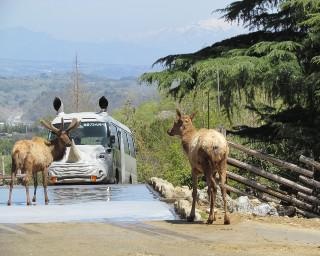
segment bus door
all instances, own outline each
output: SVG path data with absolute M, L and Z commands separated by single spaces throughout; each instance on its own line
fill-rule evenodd
M 123 162 L 121 155 L 124 153 L 121 153 L 121 149 L 123 148 L 123 142 L 121 142 L 121 133 L 120 131 L 114 124 L 110 123 L 109 126 L 110 131 L 110 135 L 115 137 L 115 140 L 113 144 L 112 145 L 112 166 L 113 176 L 115 179 L 114 183 L 121 183 L 122 181 L 121 176 L 122 178 L 121 172 L 122 174 L 122 160 Z
M 120 171 L 121 169 L 120 176 L 120 180 L 122 184 L 125 183 L 126 183 L 126 167 L 125 152 L 124 143 L 124 139 L 123 135 L 125 135 L 125 133 L 119 130 L 118 133 L 118 138 L 120 138 L 120 152 L 121 166 Z
M 126 170 L 125 175 L 126 173 L 125 182 L 128 183 L 136 183 L 137 178 L 136 169 L 136 160 L 135 149 L 133 139 L 131 134 L 126 132 L 122 132 L 123 146 L 124 150 L 125 166 Z

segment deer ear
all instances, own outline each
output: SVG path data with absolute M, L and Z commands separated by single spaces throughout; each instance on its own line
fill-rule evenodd
M 177 110 L 176 108 L 176 111 L 177 117 L 181 118 L 181 113 L 178 108 Z
M 197 113 L 198 112 L 195 112 L 190 115 L 190 119 L 193 120 L 193 119 Z

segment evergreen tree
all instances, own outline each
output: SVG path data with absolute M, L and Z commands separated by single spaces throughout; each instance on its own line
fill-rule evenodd
M 314 154 L 317 158 L 320 154 L 320 135 L 318 131 L 320 126 L 320 69 L 320 0 L 241 0 L 230 4 L 225 8 L 217 11 L 222 13 L 225 20 L 242 24 L 252 31 L 248 34 L 241 35 L 218 42 L 194 53 L 186 54 L 170 55 L 156 61 L 155 64 L 161 64 L 165 67 L 164 71 L 142 74 L 141 81 L 150 84 L 156 84 L 158 88 L 181 100 L 189 93 L 206 88 L 216 89 L 215 78 L 219 72 L 220 87 L 222 88 L 221 102 L 230 119 L 239 106 L 238 103 L 244 99 L 248 108 L 260 115 L 263 126 L 256 128 L 249 128 L 236 132 L 242 135 L 277 140 L 286 140 L 289 144 L 302 149 L 300 153 Z M 268 99 L 269 105 L 261 105 L 255 100 L 262 95 Z

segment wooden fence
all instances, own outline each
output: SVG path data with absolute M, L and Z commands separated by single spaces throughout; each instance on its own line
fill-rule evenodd
M 320 217 L 320 181 L 314 180 L 314 173 L 318 171 L 320 172 L 320 163 L 304 156 L 300 156 L 299 161 L 307 165 L 308 169 L 299 166 L 276 158 L 258 151 L 250 149 L 238 144 L 228 141 L 229 145 L 231 149 L 240 151 L 255 158 L 269 162 L 283 170 L 289 170 L 297 174 L 297 179 L 293 180 L 274 174 L 255 166 L 230 157 L 228 159 L 228 164 L 239 169 L 248 171 L 246 172 L 254 175 L 255 176 L 263 177 L 269 180 L 274 184 L 279 184 L 276 186 L 270 186 L 257 182 L 256 179 L 251 179 L 229 171 L 227 172 L 228 178 L 260 192 L 255 194 L 255 197 L 265 200 L 280 200 L 296 207 L 299 213 L 307 217 Z M 248 195 L 248 193 L 237 188 L 233 187 L 229 184 L 227 188 L 229 191 L 241 195 Z M 282 189 L 280 185 L 284 185 L 292 190 L 292 194 Z
M 11 175 L 5 171 L 4 156 L 0 156 L 0 186 L 5 184 L 4 180 L 10 181 L 11 179 Z M 16 176 L 17 179 L 25 177 L 25 174 L 21 174 L 19 170 Z

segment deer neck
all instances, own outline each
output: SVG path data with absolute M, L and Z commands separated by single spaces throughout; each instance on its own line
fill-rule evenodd
M 188 155 L 189 151 L 189 150 L 192 139 L 196 133 L 197 132 L 194 126 L 192 126 L 185 128 L 182 132 L 181 141 L 182 139 L 182 145 L 184 150 Z
M 53 158 L 53 161 L 58 161 L 62 159 L 66 151 L 66 146 L 57 138 L 50 142 L 51 146 L 50 144 L 51 153 Z

